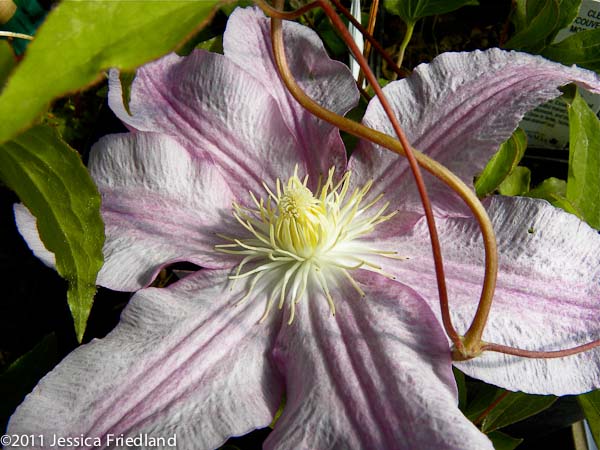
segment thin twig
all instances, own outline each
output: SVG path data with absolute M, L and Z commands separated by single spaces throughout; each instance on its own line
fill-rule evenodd
M 27 40 L 33 40 L 34 38 L 33 36 L 21 33 L 16 33 L 8 31 L 0 31 L 0 37 L 17 38 Z
M 379 4 L 379 0 L 373 0 L 370 7 L 368 24 L 366 31 L 369 35 L 373 36 L 375 26 L 377 17 Z M 368 39 L 365 43 L 363 54 L 364 57 L 368 62 L 371 48 L 371 44 Z M 362 86 L 364 79 L 364 74 L 361 68 L 357 82 L 358 86 Z
M 374 37 L 366 31 L 364 27 L 360 24 L 340 2 L 336 0 L 332 0 L 341 13 L 345 15 L 348 19 L 363 35 L 366 40 L 379 52 L 389 65 L 392 70 L 398 74 L 398 76 L 405 77 L 409 72 L 397 67 L 392 57 L 388 54 Z M 322 5 L 320 1 L 315 1 L 308 4 L 297 10 L 290 12 L 281 11 L 272 7 L 263 0 L 254 0 L 257 5 L 268 15 L 273 18 L 288 20 L 294 20 L 311 9 Z

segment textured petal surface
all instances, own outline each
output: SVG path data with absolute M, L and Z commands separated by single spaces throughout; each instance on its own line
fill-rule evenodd
M 428 306 L 410 289 L 379 276 L 357 274 L 357 278 L 367 295 L 363 300 L 349 284 L 334 291 L 337 314 L 331 317 L 325 299 L 316 296 L 300 303 L 298 316 L 290 326 L 283 328 L 274 350 L 274 357 L 286 379 L 287 393 L 285 410 L 265 444 L 265 449 L 435 449 L 480 450 L 493 448 L 488 439 L 462 415 L 457 406 L 456 391 L 446 339 Z
M 319 174 L 336 164 L 342 169 L 345 164 L 345 151 L 337 129 L 315 118 L 300 107 L 285 93 L 283 85 L 274 72 L 267 19 L 257 10 L 238 10 L 229 21 L 225 39 L 232 58 L 199 50 L 184 58 L 172 54 L 140 68 L 131 87 L 130 116 L 123 105 L 122 90 L 117 71 L 111 71 L 109 102 L 114 112 L 132 129 L 165 133 L 176 139 L 196 158 L 213 160 L 226 177 L 240 200 L 245 200 L 249 189 L 256 191 L 262 190 L 262 180 L 272 185 L 277 178 L 288 178 L 298 163 L 301 174 L 309 174 L 313 185 L 317 184 Z M 303 84 L 315 99 L 344 114 L 357 100 L 357 93 L 348 69 L 327 57 L 317 36 L 306 28 L 295 24 L 286 24 L 293 52 L 293 65 L 297 73 L 314 80 Z M 230 48 L 241 38 L 251 64 Z
M 317 118 L 297 103 L 280 79 L 272 54 L 270 34 L 270 20 L 257 8 L 239 9 L 230 16 L 227 29 L 223 38 L 224 54 L 261 83 L 276 99 L 283 117 L 292 135 L 296 136 L 304 158 L 315 165 L 309 173 L 313 177 L 319 175 L 319 171 L 326 173 L 331 166 L 335 165 L 341 169 L 345 168 L 346 154 L 344 146 L 337 129 L 329 124 Z M 326 108 L 343 115 L 357 104 L 359 95 L 355 82 L 347 66 L 329 58 L 318 35 L 310 29 L 293 22 L 285 21 L 283 30 L 288 62 L 294 77 L 309 97 Z
M 163 133 L 175 139 L 196 159 L 211 161 L 217 165 L 239 198 L 246 199 L 248 188 L 256 191 L 262 189 L 262 181 L 274 182 L 277 177 L 287 177 L 292 174 L 295 165 L 299 164 L 301 173 L 306 172 L 305 163 L 300 158 L 299 146 L 283 120 L 276 101 L 262 85 L 222 55 L 197 50 L 185 58 L 172 54 L 140 68 L 132 85 L 130 108 L 133 118 L 124 110 L 116 72 L 112 71 L 109 98 L 111 107 L 120 119 L 137 130 Z
M 98 276 L 98 284 L 117 290 L 134 291 L 149 284 L 163 265 L 177 261 L 189 261 L 205 267 L 221 267 L 228 264 L 223 256 L 216 253 L 213 247 L 220 239 L 215 235 L 215 231 L 225 231 L 224 221 L 231 215 L 232 194 L 220 173 L 210 161 L 195 159 L 174 140 L 164 135 L 144 133 L 104 136 L 92 149 L 89 164 L 90 171 L 102 195 L 102 213 L 107 236 L 104 248 L 105 263 Z
M 78 348 L 45 377 L 12 416 L 8 429 L 9 433 L 45 435 L 48 443 L 53 435 L 100 437 L 105 444 L 108 434 L 131 436 L 146 434 L 157 437 L 177 436 L 177 449 L 208 449 L 217 447 L 229 436 L 248 432 L 254 428 L 268 426 L 281 400 L 281 382 L 266 355 L 275 337 L 273 323 L 256 324 L 264 309 L 261 302 L 251 302 L 235 307 L 231 296 L 239 294 L 238 290 L 230 291 L 224 271 L 201 271 L 168 288 L 162 289 L 149 288 L 136 294 L 125 311 L 118 327 L 105 338 Z
M 410 142 L 414 147 L 439 161 L 472 186 L 473 177 L 478 174 L 503 141 L 509 138 L 524 114 L 538 105 L 559 95 L 558 86 L 574 82 L 594 92 L 600 92 L 600 78 L 592 72 L 551 62 L 541 57 L 520 53 L 492 49 L 484 52 L 458 53 L 446 53 L 434 59 L 432 63 L 419 65 L 410 77 L 387 85 L 384 91 Z M 377 179 L 380 190 L 391 192 L 405 204 L 400 209 L 413 208 L 422 209 L 405 159 L 381 148 L 374 148 L 363 141 L 353 155 L 349 165 L 363 177 Z M 425 175 L 429 183 L 430 194 L 440 213 L 449 212 L 464 214 L 465 206 L 449 196 L 447 187 L 430 176 Z M 363 121 L 367 125 L 394 136 L 394 132 L 378 100 L 374 99 L 369 105 Z
M 574 216 L 537 199 L 495 197 L 490 202 L 488 210 L 498 237 L 500 267 L 497 288 L 487 327 L 483 337 L 486 341 L 532 350 L 556 350 L 568 348 L 600 338 L 600 235 Z M 569 357 L 543 360 L 511 357 L 490 353 L 458 366 L 468 374 L 508 389 L 543 394 L 576 394 L 600 387 L 600 349 Z M 452 313 L 458 331 L 464 333 L 472 320 L 480 294 L 483 277 L 483 251 L 479 230 L 473 219 L 448 218 L 437 220 L 444 257 Z M 423 220 L 410 235 L 379 244 L 395 249 L 411 259 L 397 262 L 386 268 L 429 300 L 434 311 L 439 314 L 438 297 L 426 226 Z
M 33 253 L 47 266 L 56 269 L 55 257 L 53 253 L 47 250 L 40 238 L 37 228 L 37 220 L 23 204 L 15 204 L 13 208 L 16 223 L 19 231 L 22 236 Z

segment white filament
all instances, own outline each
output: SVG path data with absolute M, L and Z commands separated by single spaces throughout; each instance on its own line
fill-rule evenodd
M 230 243 L 215 246 L 217 251 L 242 257 L 231 280 L 251 278 L 248 289 L 240 302 L 248 299 L 260 280 L 267 284 L 269 293 L 262 321 L 266 318 L 275 300 L 281 310 L 287 301 L 290 311 L 288 323 L 293 323 L 295 312 L 295 305 L 310 294 L 311 289 L 318 289 L 327 300 L 331 313 L 335 315 L 335 307 L 330 288 L 341 278 L 347 279 L 362 298 L 365 294 L 350 272 L 360 269 L 375 272 L 391 278 L 380 266 L 369 260 L 375 255 L 394 258 L 395 252 L 372 249 L 364 237 L 373 231 L 376 226 L 390 219 L 397 213 L 385 214 L 389 204 L 385 203 L 378 208 L 372 208 L 383 198 L 382 194 L 367 203 L 365 199 L 373 183 L 369 181 L 361 188 L 349 193 L 351 172 L 346 172 L 334 185 L 334 168 L 330 169 L 326 180 L 315 197 L 307 186 L 307 176 L 302 181 L 298 176 L 297 169 L 284 185 L 278 178 L 274 191 L 265 185 L 266 201 L 250 192 L 253 207 L 244 207 L 234 202 L 233 215 L 246 231 L 245 235 L 236 237 L 219 235 Z M 252 266 L 247 271 L 241 272 L 248 265 Z

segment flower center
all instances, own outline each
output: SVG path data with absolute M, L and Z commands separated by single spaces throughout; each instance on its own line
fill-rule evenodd
M 389 202 L 377 208 L 373 208 L 383 198 L 382 193 L 367 203 L 365 198 L 372 185 L 372 180 L 349 194 L 351 172 L 346 172 L 338 183 L 334 184 L 334 168 L 330 169 L 326 180 L 315 196 L 307 186 L 308 177 L 298 178 L 297 169 L 284 185 L 277 179 L 275 193 L 265 185 L 266 201 L 250 192 L 254 207 L 246 207 L 233 203 L 233 215 L 246 231 L 245 236 L 235 237 L 219 235 L 230 243 L 215 246 L 219 252 L 241 256 L 241 260 L 230 280 L 251 279 L 248 289 L 240 302 L 249 298 L 259 282 L 263 283 L 263 292 L 268 292 L 266 307 L 261 322 L 265 319 L 277 298 L 280 310 L 288 302 L 290 310 L 289 325 L 294 320 L 295 305 L 315 289 L 323 293 L 329 304 L 331 313 L 335 315 L 335 305 L 329 289 L 343 278 L 347 279 L 363 298 L 365 294 L 350 273 L 358 269 L 372 271 L 393 278 L 372 261 L 375 256 L 397 258 L 396 252 L 373 249 L 366 238 L 377 225 L 390 219 L 396 212 L 385 215 Z M 241 272 L 249 264 L 252 268 Z
M 305 258 L 312 256 L 319 241 L 322 229 L 321 225 L 326 215 L 326 210 L 324 206 L 300 180 L 295 174 L 288 181 L 280 198 L 276 199 L 278 204 L 278 216 L 275 223 L 275 231 L 277 239 L 285 249 Z

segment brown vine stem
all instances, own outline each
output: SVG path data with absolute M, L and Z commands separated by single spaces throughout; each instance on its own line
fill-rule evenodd
M 335 6 L 363 35 L 367 41 L 369 43 L 375 48 L 388 64 L 389 68 L 393 70 L 398 77 L 405 77 L 410 74 L 410 72 L 398 66 L 394 60 L 372 35 L 372 33 L 365 29 L 352 15 L 348 9 L 343 6 L 339 0 L 330 0 Z M 331 8 L 327 2 L 327 0 L 316 0 L 325 11 L 332 22 L 334 22 L 333 15 L 338 19 L 334 21 L 339 23 L 339 18 Z M 344 34 L 345 26 L 343 30 L 338 30 L 342 35 L 345 41 Z M 365 57 L 365 64 L 368 68 L 368 64 Z M 366 72 L 362 71 L 366 77 Z M 329 8 L 329 11 L 325 8 Z M 352 39 L 351 42 L 355 42 Z
M 272 30 L 273 48 L 277 65 L 283 80 L 292 95 L 306 108 L 319 117 L 354 135 L 371 141 L 409 158 L 411 148 L 399 127 L 396 131 L 404 139 L 404 145 L 386 134 L 376 131 L 338 115 L 320 106 L 307 96 L 296 83 L 287 64 L 283 40 L 281 20 L 272 17 Z M 479 318 L 485 323 L 494 291 L 497 260 L 495 239 L 490 221 L 485 210 L 475 195 L 459 178 L 435 161 L 414 150 L 413 163 L 417 160 L 424 168 L 450 186 L 464 198 L 485 231 L 486 265 L 488 275 L 485 280 L 479 310 Z M 472 352 L 464 348 L 462 339 L 453 327 L 449 313 L 447 293 L 441 260 L 441 253 L 435 227 L 430 227 L 432 242 L 438 241 L 432 245 L 436 270 L 442 315 L 442 321 L 447 334 L 461 354 Z M 359 55 L 352 39 L 338 16 L 328 4 L 323 3 L 322 6 L 336 27 L 341 28 L 342 36 L 348 39 L 347 43 L 356 56 L 370 82 L 375 86 L 379 87 L 365 60 Z M 385 101 L 381 104 L 386 104 L 384 95 L 379 88 L 378 96 Z M 391 117 L 392 123 L 396 120 L 388 105 L 388 113 Z M 475 349 L 479 351 L 479 341 L 476 341 Z M 267 14 L 273 9 L 268 7 Z M 433 216 L 429 208 L 431 220 Z M 484 313 L 483 319 L 480 311 Z
M 386 52 L 378 41 L 353 17 L 349 11 L 338 2 L 336 6 L 361 33 L 367 41 L 379 52 L 389 65 L 389 66 L 398 76 L 405 77 L 409 72 L 396 66 L 395 62 L 391 56 Z M 322 7 L 323 4 L 321 0 L 314 1 L 294 11 L 286 12 L 272 7 L 264 0 L 255 0 L 255 3 L 268 15 L 273 18 L 287 20 L 294 20 L 298 18 L 308 11 L 316 7 Z
M 369 20 L 367 26 L 367 32 L 371 35 L 373 35 L 379 8 L 379 0 L 373 0 L 370 9 L 369 16 Z M 365 44 L 364 56 L 367 61 L 371 49 L 370 41 Z
M 430 201 L 418 163 L 413 153 L 412 148 L 378 82 L 352 37 L 339 17 L 329 4 L 322 2 L 321 6 L 339 32 L 359 63 L 366 78 L 375 92 L 385 112 L 388 117 L 404 151 L 404 155 L 407 159 L 417 187 L 425 213 L 432 248 L 443 324 L 448 336 L 457 348 L 462 347 L 462 341 L 452 323 L 449 308 L 448 295 L 443 265 L 443 259 L 436 225 Z M 285 51 L 282 45 L 280 50 Z
M 369 14 L 369 18 L 366 30 L 366 34 L 367 33 L 372 36 L 374 32 L 379 5 L 379 0 L 373 0 L 370 9 Z M 371 44 L 368 40 L 366 41 L 363 53 L 364 58 L 368 61 L 371 48 Z M 364 79 L 364 74 L 361 68 L 361 70 L 357 82 L 357 86 L 362 86 Z
M 570 349 L 551 351 L 531 351 L 482 341 L 482 336 L 491 306 L 497 273 L 497 252 L 494 232 L 486 212 L 482 216 L 478 216 L 474 208 L 482 205 L 477 198 L 472 204 L 455 186 L 446 183 L 463 198 L 474 214 L 479 224 L 483 236 L 486 255 L 486 270 L 483 289 L 478 307 L 474 318 L 463 340 L 464 347 L 455 344 L 452 357 L 456 360 L 463 360 L 472 358 L 479 355 L 484 351 L 491 351 L 529 358 L 555 358 L 573 355 L 600 346 L 600 339 Z M 350 21 L 355 20 L 348 10 L 342 6 L 339 0 L 330 0 Z M 340 30 L 347 44 L 352 48 L 352 41 L 347 40 L 351 38 L 343 35 L 348 33 L 344 26 Z M 493 268 L 489 264 L 489 260 L 494 258 L 495 264 Z M 440 298 L 442 313 L 444 312 L 444 301 Z M 325 10 L 324 0 L 317 0 Z M 390 120 L 394 123 L 395 117 L 389 113 Z M 373 79 L 372 73 L 369 68 L 364 74 L 370 73 Z M 329 11 L 327 15 L 331 18 L 333 11 Z M 447 170 L 444 166 L 439 165 L 443 170 Z M 467 193 L 471 194 L 471 190 L 467 188 Z M 385 50 L 377 47 L 380 52 Z M 367 65 L 366 59 L 362 62 Z M 382 96 L 377 96 L 382 100 Z M 488 278 L 493 276 L 493 280 Z
M 600 345 L 600 340 L 595 341 L 566 350 L 550 351 L 529 351 L 492 343 L 483 342 L 481 338 L 491 307 L 497 274 L 497 247 L 493 227 L 485 209 L 471 189 L 450 171 L 439 163 L 414 149 L 412 149 L 415 158 L 422 167 L 450 187 L 463 199 L 474 215 L 482 232 L 485 252 L 485 276 L 480 299 L 475 316 L 464 338 L 459 337 L 454 330 L 455 341 L 452 337 L 453 328 L 449 318 L 449 311 L 446 311 L 448 322 L 444 321 L 445 330 L 454 343 L 453 360 L 465 360 L 480 355 L 484 350 L 531 358 L 553 358 L 571 355 L 592 349 Z M 320 118 L 355 136 L 368 140 L 403 156 L 407 154 L 402 144 L 390 136 L 338 115 L 322 107 L 307 96 L 297 84 L 288 66 L 284 48 L 281 21 L 276 18 L 293 17 L 293 13 L 285 13 L 271 7 L 261 0 L 255 0 L 265 13 L 272 17 L 272 29 L 273 49 L 280 74 L 289 91 L 301 105 Z M 321 0 L 317 0 L 314 5 L 318 4 L 325 9 L 328 15 L 333 14 L 337 20 L 333 20 L 342 33 L 347 31 L 344 25 L 339 26 L 339 19 L 331 8 Z M 361 54 L 358 60 L 366 74 L 374 79 L 373 75 Z M 348 34 L 350 48 L 353 48 L 353 41 Z M 444 315 L 444 303 L 441 298 L 440 304 Z
M 593 349 L 600 346 L 600 340 L 596 340 L 589 343 L 583 344 L 569 349 L 550 351 L 534 351 L 519 349 L 498 344 L 488 343 L 484 343 L 481 347 L 481 351 L 487 351 L 498 352 L 511 355 L 528 358 L 542 358 L 546 359 L 564 357 L 573 355 Z

